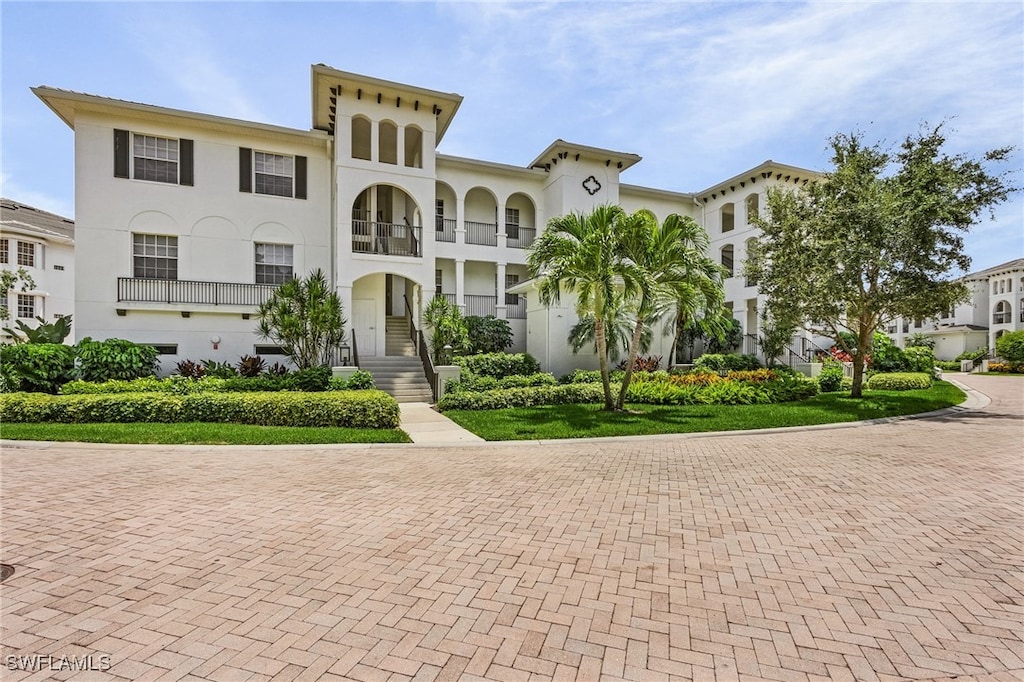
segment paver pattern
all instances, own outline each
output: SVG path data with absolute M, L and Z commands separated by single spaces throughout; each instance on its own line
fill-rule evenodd
M 783 680 L 1024 679 L 1024 491 L 1024 380 L 971 376 L 965 380 L 993 398 L 984 411 L 842 429 L 536 445 L 235 448 L 6 446 L 2 454 L 2 556 L 18 572 L 1 585 L 3 679 L 256 680 Z M 11 655 L 83 656 L 110 656 L 107 672 L 11 671 Z

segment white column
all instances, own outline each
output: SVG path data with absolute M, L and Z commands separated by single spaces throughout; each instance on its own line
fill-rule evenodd
M 497 223 L 497 246 L 500 250 L 506 248 L 507 244 L 507 237 L 505 219 L 505 204 L 499 203 L 497 207 L 496 223 Z
M 464 273 L 465 263 L 465 259 L 456 259 L 455 262 L 456 284 L 456 304 L 461 311 L 465 312 L 465 295 L 464 291 L 465 285 L 464 281 L 465 277 Z
M 396 143 L 397 147 L 396 152 L 397 167 L 405 167 L 405 145 L 404 141 L 405 133 L 405 127 L 396 124 L 397 131 L 396 138 Z
M 505 285 L 506 263 L 500 262 L 496 264 L 496 317 L 499 319 L 506 319 Z
M 456 195 L 456 213 L 455 242 L 458 245 L 464 245 L 466 233 L 465 220 L 465 197 Z

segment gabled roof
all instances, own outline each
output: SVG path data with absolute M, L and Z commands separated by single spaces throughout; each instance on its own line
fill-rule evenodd
M 607 166 L 615 163 L 618 170 L 625 170 L 639 162 L 642 157 L 632 153 L 619 152 L 565 141 L 561 139 L 557 139 L 552 143 L 536 158 L 529 164 L 529 168 L 547 168 L 572 155 L 577 160 L 581 156 L 590 160 L 604 161 Z
M 38 97 L 60 118 L 74 130 L 76 114 L 80 111 L 101 113 L 109 115 L 162 121 L 172 125 L 180 125 L 184 121 L 196 127 L 219 131 L 296 141 L 320 146 L 326 142 L 327 134 L 320 131 L 308 131 L 183 110 L 175 109 L 44 86 L 31 88 L 32 92 Z
M 3 197 L 0 201 L 0 230 L 5 231 L 13 230 L 19 232 L 32 234 L 62 242 L 73 243 L 74 235 L 74 221 L 70 219 Z
M 748 184 L 752 186 L 759 182 L 765 182 L 771 179 L 784 182 L 791 182 L 801 187 L 808 182 L 813 182 L 821 176 L 818 172 L 800 167 L 775 162 L 769 159 L 758 165 L 733 177 L 715 184 L 694 194 L 704 203 L 708 203 L 709 197 L 714 200 L 718 196 L 742 191 Z
M 980 271 L 968 274 L 963 278 L 966 280 L 981 280 L 986 279 L 994 275 L 1015 271 L 1024 270 L 1024 258 L 1018 258 Z

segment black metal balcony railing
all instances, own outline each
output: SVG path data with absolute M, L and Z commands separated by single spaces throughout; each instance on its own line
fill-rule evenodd
M 506 319 L 526 319 L 526 297 L 519 295 L 506 295 Z
M 435 239 L 439 242 L 455 242 L 456 223 L 456 219 L 447 219 L 437 215 L 436 220 L 436 234 Z
M 513 226 L 506 226 L 507 246 L 511 248 L 519 248 L 524 249 L 532 245 L 536 237 L 536 229 L 531 227 Z
M 497 245 L 497 224 L 471 221 L 465 221 L 466 237 L 466 243 L 473 244 L 495 246 Z
M 352 220 L 352 251 L 359 253 L 370 253 L 397 256 L 422 256 L 421 241 L 422 227 L 401 224 L 361 220 Z
M 469 295 L 465 295 L 465 315 L 470 316 L 496 316 L 496 310 L 497 296 Z
M 257 306 L 267 301 L 277 286 L 275 285 L 141 278 L 127 277 L 117 277 L 117 302 L 144 302 L 225 305 Z

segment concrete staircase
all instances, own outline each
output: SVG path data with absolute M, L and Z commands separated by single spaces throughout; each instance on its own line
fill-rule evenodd
M 414 344 L 410 339 L 408 323 L 404 316 L 386 318 L 386 333 L 385 356 L 359 358 L 359 368 L 370 372 L 373 376 L 376 387 L 392 395 L 399 403 L 416 402 L 432 402 L 432 390 L 426 378 Z

